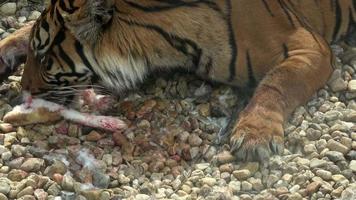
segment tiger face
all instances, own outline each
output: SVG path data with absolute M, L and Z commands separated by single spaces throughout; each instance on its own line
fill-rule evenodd
M 72 13 L 74 9 L 70 9 L 65 6 L 74 6 L 58 1 L 53 0 L 49 8 L 45 10 L 36 22 L 31 32 L 27 57 L 24 69 L 23 78 L 21 83 L 24 90 L 29 92 L 34 95 L 53 100 L 59 97 L 63 98 L 67 95 L 71 97 L 79 86 L 87 86 L 93 81 L 94 73 L 88 60 L 88 57 L 91 57 L 88 45 L 83 45 L 71 32 L 65 25 L 65 18 L 62 17 L 67 13 Z

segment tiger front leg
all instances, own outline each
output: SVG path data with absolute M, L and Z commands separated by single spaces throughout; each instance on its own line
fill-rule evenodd
M 2 81 L 8 77 L 6 76 L 10 75 L 10 73 L 15 71 L 18 66 L 25 61 L 28 49 L 28 44 L 29 38 L 33 24 L 33 22 L 29 22 L 29 23 L 4 39 L 0 41 L 0 81 Z
M 269 156 L 282 153 L 284 149 L 284 136 L 283 125 L 292 111 L 298 106 L 304 103 L 320 88 L 325 84 L 332 71 L 331 56 L 329 49 L 326 45 L 320 46 L 317 43 L 313 49 L 301 49 L 289 51 L 289 57 L 279 65 L 270 71 L 260 83 L 248 105 L 242 112 L 238 121 L 233 130 L 230 140 L 232 153 L 236 156 L 238 160 L 254 160 L 263 161 L 268 160 Z

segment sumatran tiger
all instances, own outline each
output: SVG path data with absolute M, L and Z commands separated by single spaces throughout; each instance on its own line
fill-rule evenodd
M 280 154 L 283 150 L 283 124 L 294 109 L 305 102 L 320 88 L 325 85 L 333 69 L 333 58 L 329 43 L 341 40 L 356 40 L 356 0 L 159 0 L 53 0 L 35 23 L 31 31 L 27 29 L 22 32 L 29 37 L 27 57 L 21 84 L 24 90 L 29 91 L 34 95 L 48 96 L 68 86 L 86 85 L 95 79 L 108 88 L 117 92 L 133 88 L 152 72 L 181 68 L 194 73 L 205 79 L 221 82 L 232 86 L 256 88 L 248 104 L 240 114 L 231 132 L 230 144 L 232 153 L 240 160 L 264 160 L 273 154 Z

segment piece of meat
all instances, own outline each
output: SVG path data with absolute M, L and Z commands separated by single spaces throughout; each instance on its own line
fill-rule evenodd
M 24 95 L 24 103 L 16 107 L 10 112 L 5 115 L 3 120 L 16 126 L 32 124 L 39 123 L 49 123 L 57 121 L 62 118 L 87 126 L 103 129 L 109 131 L 116 131 L 127 127 L 126 123 L 119 119 L 114 117 L 106 116 L 99 116 L 86 113 L 82 113 L 72 109 L 65 108 L 64 106 L 51 102 L 41 99 L 32 98 L 30 95 Z

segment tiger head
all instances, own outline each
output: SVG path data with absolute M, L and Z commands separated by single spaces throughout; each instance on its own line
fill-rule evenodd
M 21 83 L 23 90 L 27 91 L 36 96 L 40 96 L 44 98 L 49 97 L 53 99 L 73 95 L 73 92 L 78 90 L 73 86 L 84 86 L 89 84 L 95 80 L 95 73 L 92 68 L 95 60 L 92 55 L 92 51 L 94 43 L 98 38 L 101 30 L 104 25 L 108 23 L 111 18 L 112 13 L 104 9 L 108 1 L 104 0 L 95 1 L 93 0 L 52 0 L 48 8 L 42 14 L 35 23 L 31 32 L 28 52 Z

